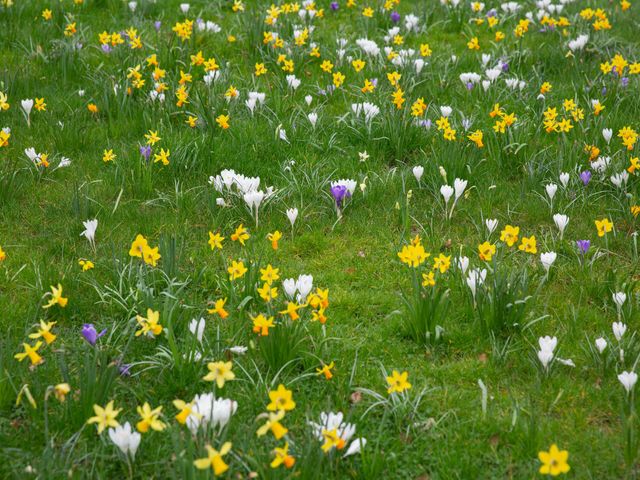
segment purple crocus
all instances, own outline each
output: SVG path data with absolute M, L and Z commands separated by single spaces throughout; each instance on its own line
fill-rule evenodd
M 148 161 L 150 157 L 151 153 L 151 146 L 147 145 L 141 145 L 139 149 L 141 155 Z
M 501 61 L 501 68 L 503 72 L 508 72 L 509 70 L 509 63 L 505 61 Z
M 474 86 L 473 82 L 467 82 L 466 86 L 467 90 L 471 91 L 474 87 Z
M 338 184 L 331 187 L 331 193 L 335 201 L 338 208 L 341 208 L 343 200 L 351 195 L 349 191 L 346 186 Z
M 118 367 L 120 375 L 123 376 L 130 376 L 131 374 L 130 370 L 132 366 L 131 364 L 120 364 Z
M 623 87 L 627 87 L 629 83 L 629 78 L 627 77 L 622 77 L 621 80 L 621 86 Z
M 592 176 L 591 172 L 588 170 L 586 170 L 580 173 L 580 178 L 585 186 L 589 183 Z
M 335 1 L 330 4 L 331 11 L 337 11 L 339 8 L 339 3 Z
M 111 46 L 107 44 L 102 44 L 102 46 L 101 47 L 103 52 L 108 54 L 109 53 L 112 51 Z
M 99 334 L 93 324 L 84 324 L 81 332 L 84 338 L 90 345 L 94 346 L 99 338 L 106 334 L 107 330 L 106 328 L 102 331 Z
M 390 16 L 392 22 L 396 23 L 400 21 L 401 16 L 400 15 L 397 11 L 393 11 Z
M 161 27 L 161 20 L 160 22 L 159 20 L 154 22 L 154 26 L 157 32 L 159 32 L 159 31 Z
M 576 243 L 577 248 L 578 246 L 579 252 L 583 255 L 585 255 L 588 251 L 590 247 L 590 240 L 577 240 Z
M 601 91 L 601 95 L 604 96 L 607 94 L 607 88 L 605 87 L 603 87 Z

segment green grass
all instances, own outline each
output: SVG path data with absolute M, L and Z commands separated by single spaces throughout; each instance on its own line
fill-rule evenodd
M 413 12 L 427 29 L 404 35 L 406 49 L 428 42 L 434 52 L 420 75 L 399 68 L 406 102 L 402 111 L 393 106 L 386 74 L 396 68 L 383 56 L 355 74 L 345 57 L 362 55 L 354 40 L 367 36 L 383 47 L 390 16 L 377 10 L 372 20 L 360 15 L 365 3 L 331 12 L 328 1 L 317 1 L 325 16 L 314 20 L 313 40 L 322 48 L 319 60 L 291 41 L 297 14 L 283 14 L 276 28 L 263 24 L 269 2 L 246 1 L 245 13 L 232 13 L 231 2 L 194 1 L 186 18 L 177 1 L 139 2 L 135 13 L 116 0 L 44 2 L 34 0 L 0 8 L 0 92 L 7 93 L 11 109 L 0 112 L 0 127 L 12 128 L 8 147 L 0 147 L 0 245 L 8 257 L 0 265 L 0 474 L 1 478 L 25 478 L 25 468 L 41 478 L 204 478 L 212 473 L 195 470 L 192 461 L 205 455 L 204 445 L 233 442 L 228 478 L 256 473 L 264 478 L 532 478 L 538 475 L 537 453 L 555 443 L 567 451 L 574 478 L 637 478 L 637 447 L 625 456 L 625 409 L 630 407 L 616 374 L 635 368 L 640 349 L 630 339 L 639 321 L 637 222 L 629 209 L 638 202 L 638 176 L 630 175 L 624 196 L 608 179 L 627 167 L 639 150 L 627 151 L 615 134 L 626 125 L 638 130 L 639 76 L 630 74 L 627 88 L 599 69 L 618 52 L 630 62 L 640 61 L 637 39 L 637 5 L 623 13 L 617 3 L 566 4 L 563 12 L 572 24 L 565 31 L 540 32 L 536 23 L 520 41 L 513 36 L 515 25 L 535 4 L 524 1 L 519 15 L 503 15 L 497 2 L 485 5 L 499 10 L 500 26 L 474 25 L 468 3 L 453 11 L 435 3 L 405 0 L 396 9 L 404 16 Z M 306 321 L 309 334 L 302 349 L 289 345 L 297 360 L 282 367 L 289 352 L 260 350 L 260 340 L 251 330 L 251 316 L 268 310 L 247 278 L 230 288 L 225 264 L 241 258 L 247 263 L 278 266 L 282 279 L 310 273 L 317 287 L 330 289 L 326 326 Z M 400 263 L 396 253 L 418 233 L 431 257 L 451 254 L 452 268 L 438 279 L 450 290 L 443 342 L 424 344 L 406 331 L 403 297 L 413 295 L 409 267 Z M 207 361 L 233 359 L 236 380 L 227 383 L 220 395 L 238 401 L 238 410 L 220 436 L 201 432 L 194 438 L 174 420 L 173 399 L 189 400 L 214 388 L 201 380 L 207 365 L 183 358 L 196 344 L 187 324 L 203 315 L 207 320 L 204 343 L 197 347 Z M 504 274 L 527 275 L 529 296 L 521 328 L 483 329 L 454 258 L 466 254 L 473 268 L 499 268 Z M 166 431 L 144 434 L 134 463 L 128 466 L 108 437 L 86 424 L 94 404 L 113 399 L 121 411 L 118 420 L 136 425 L 138 404 L 162 405 Z M 261 179 L 261 187 L 275 186 L 276 197 L 261 208 L 258 229 L 239 198 L 230 209 L 216 206 L 217 193 L 207 180 L 227 168 Z M 271 451 L 285 442 L 255 435 L 271 391 L 281 382 L 292 390 L 297 407 L 284 418 L 295 469 L 270 469 Z M 342 411 L 368 443 L 360 456 L 325 455 L 307 423 L 325 411 Z M 628 327 L 624 360 L 611 358 L 606 369 L 595 360 L 588 345 L 603 334 L 616 347 L 610 324 L 618 319 L 612 292 L 628 291 L 624 320 Z M 33 369 L 13 358 L 41 319 L 55 321 L 56 342 L 40 350 L 46 362 Z M 586 115 L 568 134 L 545 133 L 542 111 L 572 97 Z M 289 43 L 301 87 L 294 92 L 288 87 L 275 50 L 261 42 L 265 30 L 278 31 Z M 171 154 L 169 166 L 143 163 L 138 149 L 149 130 L 156 130 Z M 108 55 L 101 52 L 97 34 L 136 28 L 145 46 L 140 51 L 121 44 Z M 482 73 L 501 58 L 510 66 L 486 93 L 479 84 L 469 92 L 457 77 L 464 72 Z M 557 336 L 559 357 L 574 359 L 575 369 L 556 362 L 547 375 L 536 356 L 539 335 Z M 584 188 L 577 174 L 590 167 L 584 144 L 597 145 L 611 160 L 611 168 Z M 328 184 L 342 177 L 362 182 L 338 222 Z M 170 31 L 175 22 L 200 17 L 220 24 L 221 33 L 196 33 L 184 44 Z M 458 201 L 451 220 L 446 220 L 439 186 L 458 177 L 469 180 L 467 194 Z M 160 311 L 165 332 L 155 340 L 134 336 L 136 314 L 144 315 L 148 307 Z M 497 240 L 506 224 L 520 226 L 520 236 L 536 236 L 539 255 L 526 254 Z M 127 256 L 135 235 L 142 234 L 163 254 L 155 269 Z M 168 86 L 164 105 L 147 98 L 153 84 L 144 59 L 156 52 Z M 189 58 L 199 50 L 222 66 L 223 78 L 207 88 Z M 408 404 L 386 394 L 385 371 L 409 371 Z M 577 14 L 588 6 L 605 8 L 614 29 L 598 32 Z M 519 119 L 505 134 L 495 134 L 489 113 L 496 102 Z M 440 105 L 451 105 L 458 140 L 449 143 L 436 128 Z M 369 129 L 351 115 L 351 103 L 372 101 L 382 110 Z M 188 106 L 176 108 L 174 93 L 181 69 L 195 73 Z M 318 65 L 328 57 L 348 78 L 333 95 L 319 95 L 332 80 Z M 429 104 L 430 131 L 413 125 L 409 106 L 420 96 Z M 84 322 L 108 329 L 96 352 L 79 335 Z M 44 293 L 61 282 L 68 307 L 42 310 Z M 568 189 L 559 188 L 551 209 L 543 189 L 564 171 L 572 175 Z M 146 86 L 126 96 L 127 68 L 141 64 Z M 22 152 L 29 147 L 48 153 L 52 166 L 40 173 Z M 44 97 L 46 112 L 33 111 L 28 128 L 19 100 Z M 486 240 L 499 244 L 496 263 L 480 262 L 476 247 Z M 463 116 L 484 133 L 484 149 L 474 147 L 461 125 Z M 230 316 L 224 321 L 206 313 L 211 301 L 227 296 Z M 80 233 L 89 218 L 99 218 L 95 253 Z M 65 404 L 46 396 L 47 387 L 66 381 L 72 387 Z M 244 104 L 248 90 L 266 92 L 266 102 L 251 115 Z M 591 36 L 585 50 L 568 57 L 566 42 L 584 32 Z M 248 226 L 251 237 L 243 249 L 229 238 L 240 222 Z M 575 246 L 575 239 L 591 239 L 587 265 L 581 265 Z M 538 256 L 552 250 L 559 256 L 546 279 Z M 226 236 L 223 251 L 212 252 L 207 244 L 209 230 Z M 132 376 L 107 380 L 118 361 L 133 365 Z M 615 231 L 599 239 L 593 220 L 611 218 Z M 561 241 L 552 217 L 557 211 L 571 218 Z M 276 229 L 284 233 L 278 251 L 272 250 L 265 236 Z M 314 375 L 321 364 L 335 362 L 333 380 Z M 293 235 L 284 211 L 292 206 L 300 211 Z M 378 88 L 370 95 L 360 93 L 365 78 L 378 78 Z M 506 89 L 504 77 L 526 80 L 523 91 Z M 223 132 L 214 121 L 220 113 L 229 113 L 231 128 Z M 25 384 L 38 406 L 15 400 Z M 65 16 L 79 26 L 75 37 L 64 37 Z M 348 38 L 344 62 L 338 61 L 336 38 Z M 485 218 L 499 218 L 498 231 L 487 237 Z M 606 110 L 594 117 L 589 101 L 598 97 Z M 228 103 L 223 94 L 233 84 L 242 96 Z M 264 61 L 270 73 L 256 79 L 254 63 Z M 544 101 L 536 98 L 544 81 L 554 85 Z M 186 111 L 200 118 L 195 130 L 185 125 Z M 419 185 L 410 172 L 416 164 L 426 169 Z M 230 355 L 228 346 L 249 346 L 245 356 Z M 468 51 L 466 42 L 478 35 L 481 52 Z M 78 259 L 91 259 L 96 268 L 82 273 Z M 118 154 L 114 163 L 101 161 L 105 148 Z M 487 409 L 483 413 L 480 379 L 488 389 Z M 54 169 L 62 155 L 73 160 L 69 168 Z M 312 110 L 320 115 L 314 130 L 305 117 Z M 614 131 L 610 145 L 601 137 L 603 127 Z M 503 43 L 492 42 L 497 28 L 507 35 Z M 289 143 L 278 139 L 277 126 L 286 129 Z M 50 7 L 54 18 L 46 23 L 40 14 Z M 480 62 L 482 52 L 493 56 L 486 68 Z M 99 107 L 97 116 L 86 110 L 89 102 Z

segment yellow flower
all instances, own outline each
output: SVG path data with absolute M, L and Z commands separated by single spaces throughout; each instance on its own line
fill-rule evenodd
M 366 64 L 363 60 L 359 59 L 357 59 L 352 61 L 352 65 L 354 69 L 356 72 L 360 72 L 366 65 Z
M 260 270 L 261 276 L 261 280 L 265 282 L 270 285 L 275 281 L 279 279 L 279 268 L 273 268 L 269 263 L 266 268 Z
M 57 338 L 55 334 L 51 333 L 52 327 L 58 322 L 45 322 L 41 319 L 39 328 L 36 332 L 29 335 L 29 338 L 34 339 L 43 338 L 48 346 L 50 344 Z
M 392 87 L 398 87 L 398 83 L 401 78 L 401 74 L 396 71 L 392 71 L 394 72 L 387 73 L 387 78 Z
M 187 403 L 179 399 L 173 401 L 174 407 L 180 411 L 175 417 L 178 422 L 182 424 L 185 424 L 189 416 L 192 415 L 196 416 L 197 418 L 201 418 L 201 414 L 192 410 L 194 405 L 194 402 Z
M 435 286 L 435 275 L 433 271 L 430 271 L 428 274 L 424 273 L 422 275 L 422 286 L 426 287 L 431 286 Z
M 161 140 L 161 139 L 158 135 L 158 131 L 149 130 L 149 132 L 143 136 L 146 138 L 148 146 L 149 145 L 156 145 L 154 144 Z
M 482 148 L 484 147 L 483 140 L 483 132 L 480 130 L 476 130 L 467 136 L 467 138 L 471 141 L 475 143 L 478 148 Z
M 393 102 L 397 109 L 401 109 L 403 104 L 405 101 L 404 97 L 404 93 L 401 88 L 398 87 L 392 94 Z
M 468 49 L 473 50 L 480 50 L 480 47 L 479 42 L 477 37 L 473 37 L 467 44 Z
M 235 375 L 232 371 L 232 362 L 227 362 L 220 361 L 216 362 L 210 362 L 206 365 L 209 371 L 203 378 L 203 380 L 212 382 L 215 381 L 218 388 L 223 388 L 226 381 L 235 379 Z
M 162 147 L 159 154 L 154 154 L 154 163 L 161 162 L 164 166 L 169 165 L 169 161 L 170 151 L 163 148 Z
M 227 270 L 230 276 L 230 280 L 235 280 L 244 276 L 244 275 L 248 270 L 244 265 L 243 261 L 237 261 L 233 260 L 231 266 Z
M 68 298 L 62 297 L 62 287 L 60 283 L 56 286 L 58 287 L 51 286 L 51 297 L 46 305 L 41 308 L 47 309 L 51 307 L 56 304 L 63 308 L 68 304 Z
M 420 98 L 419 98 L 412 104 L 411 108 L 411 112 L 412 116 L 418 117 L 424 115 L 427 109 L 427 106 L 422 97 Z
M 116 156 L 117 158 L 116 154 L 114 154 L 112 149 L 106 150 L 106 149 L 103 151 L 103 155 L 102 159 L 104 163 L 115 160 Z
M 284 447 L 276 447 L 274 450 L 275 457 L 270 465 L 273 468 L 278 468 L 279 466 L 284 464 L 286 468 L 291 469 L 295 463 L 295 458 L 288 453 L 289 444 L 285 443 Z
M 144 262 L 151 265 L 155 267 L 157 265 L 157 261 L 162 257 L 158 252 L 158 247 L 152 248 L 148 247 L 143 248 L 142 254 Z
M 239 241 L 241 245 L 245 246 L 244 245 L 246 240 L 250 238 L 250 234 L 249 236 L 247 229 L 242 225 L 244 224 L 240 224 L 236 229 L 234 233 L 231 236 L 231 240 L 234 241 Z
M 146 239 L 142 234 L 138 234 L 135 239 L 132 243 L 130 248 L 129 255 L 133 257 L 137 257 L 142 258 L 144 249 L 148 247 L 148 243 Z
M 391 376 L 387 376 L 386 379 L 389 386 L 388 389 L 388 393 L 390 394 L 395 392 L 400 393 L 411 388 L 412 386 L 408 381 L 408 372 L 404 372 L 400 373 L 396 370 L 393 370 Z
M 569 472 L 570 468 L 569 464 L 567 463 L 569 452 L 565 450 L 560 451 L 556 444 L 552 444 L 548 452 L 542 451 L 538 452 L 538 457 L 542 464 L 538 472 L 545 475 L 557 476 Z
M 277 440 L 281 439 L 289 430 L 279 422 L 284 418 L 285 414 L 285 410 L 279 410 L 276 412 L 272 412 L 268 413 L 268 419 L 256 432 L 257 436 L 262 436 L 271 431 Z
M 280 411 L 278 410 L 290 411 L 294 409 L 296 405 L 292 397 L 292 391 L 288 390 L 283 384 L 279 384 L 278 388 L 274 391 L 269 391 L 269 397 L 271 401 L 267 406 L 267 411 Z
M 44 98 L 35 98 L 35 101 L 34 108 L 39 111 L 46 111 L 46 103 L 44 102 Z
M 274 321 L 273 317 L 266 318 L 263 314 L 259 314 L 252 319 L 253 323 L 253 332 L 258 334 L 261 336 L 268 336 L 269 332 L 269 328 L 275 328 Z
M 296 311 L 302 307 L 294 302 L 289 301 L 287 304 L 287 308 L 284 310 L 279 312 L 280 314 L 285 315 L 289 315 L 289 316 L 292 321 L 296 320 L 300 318 L 298 313 Z
M 530 236 L 532 237 L 526 238 L 528 237 L 523 237 L 521 243 L 518 248 L 518 249 L 527 253 L 537 254 L 537 248 L 536 239 L 534 235 Z
M 330 73 L 332 70 L 334 66 L 329 60 L 324 60 L 320 66 L 321 69 L 326 73 Z
M 215 235 L 213 232 L 209 232 L 209 239 L 208 244 L 210 245 L 211 249 L 211 250 L 215 250 L 217 248 L 221 250 L 223 247 L 222 241 L 226 238 L 222 237 L 220 233 L 216 232 Z
M 6 254 L 2 248 L 1 246 L 0 249 L 0 261 L 2 261 L 6 260 Z
M 231 442 L 225 442 L 219 452 L 208 445 L 206 445 L 207 453 L 207 457 L 195 460 L 194 464 L 198 469 L 202 470 L 210 468 L 213 469 L 214 475 L 220 475 L 224 473 L 229 469 L 228 465 L 224 462 L 223 457 L 225 455 L 231 450 L 232 444 Z
M 433 269 L 435 270 L 439 269 L 440 273 L 444 273 L 449 269 L 451 256 L 446 256 L 443 254 L 441 252 L 439 256 L 434 258 L 434 262 Z
M 399 253 L 397 254 L 403 264 L 404 263 L 415 268 L 422 264 L 430 255 L 430 254 L 425 251 L 423 246 L 419 243 L 415 245 L 405 245 Z
M 42 18 L 46 21 L 47 21 L 51 20 L 52 16 L 52 11 L 48 9 L 44 9 L 42 13 Z
M 277 250 L 278 248 L 278 243 L 279 241 L 282 237 L 282 233 L 277 230 L 272 233 L 268 233 L 267 238 L 271 243 L 273 250 Z
M 334 360 L 329 364 L 323 364 L 322 368 L 316 368 L 316 371 L 317 375 L 324 375 L 326 380 L 329 380 L 333 378 L 333 374 L 331 370 L 333 369 L 335 365 L 335 364 Z
M 58 401 L 62 403 L 66 400 L 66 396 L 71 390 L 70 385 L 67 383 L 62 383 L 58 384 L 53 387 L 53 391 L 54 395 Z
M 609 219 L 605 218 L 601 219 L 603 220 L 595 220 L 595 224 L 598 232 L 598 236 L 601 237 L 605 236 L 605 234 L 611 232 L 613 227 L 613 224 Z
M 148 402 L 145 402 L 142 407 L 138 406 L 137 411 L 141 418 L 141 420 L 135 425 L 139 432 L 146 433 L 150 428 L 156 431 L 161 431 L 166 428 L 166 424 L 159 419 L 163 406 L 162 405 L 152 410 Z
M 339 435 L 336 428 L 330 430 L 326 429 L 322 429 L 321 434 L 324 440 L 324 442 L 321 448 L 323 452 L 327 453 L 334 448 L 339 450 L 345 447 L 346 442 Z
M 496 252 L 496 246 L 493 244 L 491 244 L 487 241 L 486 241 L 478 246 L 479 256 L 481 260 L 486 261 L 491 261 L 493 256 Z
M 110 427 L 114 428 L 120 426 L 116 419 L 121 410 L 121 409 L 114 410 L 113 405 L 113 399 L 104 408 L 96 404 L 94 404 L 93 408 L 95 415 L 87 420 L 87 424 L 97 423 L 97 433 L 101 435 L 105 428 Z
M 508 224 L 501 232 L 500 240 L 506 243 L 511 248 L 518 240 L 519 231 L 519 227 L 514 227 Z
M 147 316 L 146 318 L 139 315 L 136 316 L 136 319 L 141 328 L 137 332 L 136 330 L 135 336 L 139 336 L 143 334 L 149 334 L 154 337 L 158 335 L 163 331 L 163 327 L 159 323 L 159 311 L 153 311 L 150 307 L 147 311 Z
M 344 83 L 346 76 L 340 72 L 337 72 L 333 74 L 333 83 L 336 88 L 338 88 Z
M 97 114 L 99 110 L 99 109 L 96 104 L 90 103 L 87 106 L 88 111 L 93 114 Z
M 81 267 L 82 267 L 82 271 L 84 272 L 94 268 L 96 266 L 89 260 L 84 260 L 82 259 L 78 262 Z
M 230 125 L 229 124 L 229 119 L 230 119 L 229 115 L 226 115 L 222 114 L 215 118 L 216 123 L 224 130 L 228 129 Z
M 21 362 L 23 360 L 28 357 L 30 359 L 32 367 L 33 366 L 43 363 L 43 359 L 37 352 L 42 345 L 42 341 L 38 341 L 32 348 L 29 344 L 23 343 L 24 353 L 19 353 L 14 355 L 14 358 Z
M 217 314 L 222 318 L 220 319 L 224 319 L 229 316 L 228 312 L 224 309 L 224 306 L 227 300 L 226 298 L 217 300 L 216 301 L 213 308 L 207 310 L 209 314 Z
M 263 75 L 267 73 L 267 69 L 265 67 L 264 63 L 256 63 L 255 66 L 255 71 L 254 73 L 256 77 Z

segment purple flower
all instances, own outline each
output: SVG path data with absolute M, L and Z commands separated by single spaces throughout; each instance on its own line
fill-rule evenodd
M 161 20 L 160 22 L 159 20 L 154 22 L 154 26 L 157 32 L 159 32 L 159 31 L 161 27 Z
M 151 146 L 147 145 L 143 145 L 139 147 L 140 153 L 146 160 L 149 160 L 149 158 L 151 154 Z
M 102 44 L 102 48 L 101 46 L 103 52 L 108 54 L 109 53 L 111 52 L 111 46 L 107 44 Z
M 395 11 L 391 13 L 390 17 L 392 22 L 396 23 L 400 21 L 401 16 L 400 15 L 397 11 Z
M 474 87 L 474 84 L 471 82 L 467 82 L 466 87 L 470 92 Z
M 339 8 L 339 6 L 338 2 L 335 1 L 330 4 L 331 11 L 337 11 Z
M 577 240 L 576 242 L 576 246 L 577 246 L 581 254 L 584 255 L 586 254 L 590 247 L 590 240 Z
M 501 67 L 503 72 L 508 72 L 509 70 L 509 66 L 508 62 L 502 61 L 501 63 Z
M 601 91 L 601 95 L 603 96 L 607 94 L 607 88 L 605 87 L 603 87 Z
M 622 87 L 627 87 L 629 83 L 629 78 L 627 77 L 622 77 L 621 79 L 621 83 Z
M 99 334 L 93 324 L 84 324 L 81 333 L 86 341 L 91 345 L 94 346 L 99 338 L 106 334 L 107 330 L 106 328 L 102 331 Z
M 349 191 L 346 186 L 338 184 L 331 187 L 331 193 L 335 201 L 338 208 L 342 208 L 342 203 L 344 199 L 351 196 Z
M 118 368 L 119 368 L 119 372 L 121 376 L 130 376 L 131 374 L 130 370 L 132 366 L 131 364 L 120 364 Z
M 430 119 L 424 119 L 419 121 L 420 126 L 425 128 L 426 129 L 430 129 L 432 125 L 432 123 Z
M 378 83 L 378 79 L 377 78 L 373 78 L 372 77 L 371 82 L 374 87 L 377 87 Z
M 497 15 L 497 13 L 496 9 L 491 9 L 486 13 L 486 17 L 493 17 Z
M 590 171 L 588 170 L 586 170 L 580 173 L 580 178 L 585 186 L 589 183 L 592 175 Z

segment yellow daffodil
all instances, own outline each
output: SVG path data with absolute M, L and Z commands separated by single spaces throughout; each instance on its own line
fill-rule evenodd
M 401 373 L 396 370 L 393 370 L 391 376 L 387 376 L 386 379 L 389 386 L 387 390 L 389 394 L 394 393 L 401 393 L 411 388 L 412 386 L 408 381 L 408 372 L 403 372 Z
M 211 447 L 211 445 L 206 445 L 205 447 L 207 451 L 207 457 L 195 460 L 194 464 L 198 469 L 203 470 L 211 468 L 213 471 L 214 475 L 221 475 L 227 471 L 229 467 L 223 460 L 223 456 L 228 454 L 232 447 L 232 442 L 225 442 L 219 451 Z
M 294 410 L 296 405 L 293 400 L 292 391 L 287 389 L 283 384 L 279 384 L 279 385 L 275 391 L 270 391 L 269 394 L 270 402 L 267 406 L 267 411 L 280 411 L 278 410 L 289 411 Z
M 220 361 L 216 362 L 210 362 L 206 365 L 209 371 L 203 378 L 203 380 L 212 382 L 216 382 L 217 388 L 223 388 L 226 381 L 235 379 L 235 375 L 232 371 L 233 362 L 227 362 Z
M 136 411 L 142 419 L 135 425 L 139 432 L 144 433 L 148 432 L 149 428 L 150 428 L 156 431 L 161 431 L 166 428 L 166 424 L 162 422 L 159 418 L 162 411 L 162 406 L 152 409 L 147 401 L 145 402 L 142 407 L 138 406 Z
M 112 400 L 104 407 L 94 404 L 93 408 L 95 415 L 87 420 L 87 424 L 97 423 L 97 433 L 100 434 L 108 427 L 114 428 L 120 426 L 116 419 L 116 418 L 121 411 L 121 409 L 114 409 L 114 401 Z
M 539 469 L 539 473 L 544 475 L 559 476 L 557 475 L 568 473 L 571 468 L 567 462 L 568 458 L 568 451 L 564 450 L 559 450 L 556 444 L 552 444 L 548 452 L 542 451 L 538 452 L 538 457 L 542 464 Z

